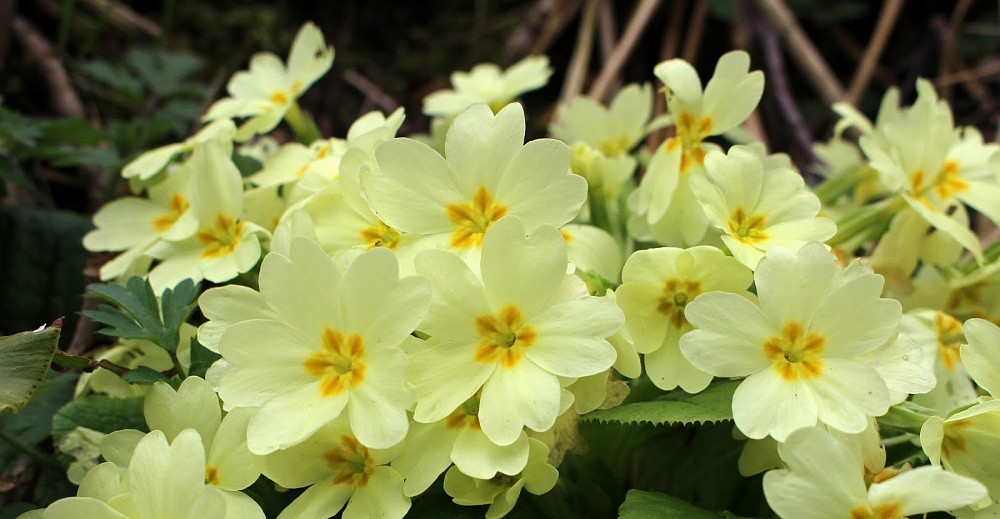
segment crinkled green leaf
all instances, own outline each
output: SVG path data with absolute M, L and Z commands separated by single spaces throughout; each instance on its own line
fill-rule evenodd
M 137 384 L 152 384 L 159 381 L 169 382 L 169 378 L 162 373 L 146 366 L 137 366 L 121 377 L 126 382 Z
M 682 500 L 663 493 L 642 491 L 633 489 L 628 491 L 626 498 L 619 509 L 619 519 L 740 519 L 729 512 L 714 512 L 702 509 Z
M 190 343 L 191 349 L 191 364 L 189 369 L 188 376 L 195 376 L 204 378 L 209 367 L 222 356 L 210 350 L 199 343 L 196 338 L 192 338 Z
M 635 423 L 646 422 L 654 424 L 691 424 L 732 420 L 732 398 L 736 388 L 739 384 L 740 380 L 725 380 L 715 382 L 703 391 L 692 395 L 679 390 L 672 391 L 653 401 L 629 403 L 614 408 L 596 411 L 583 416 L 581 420 L 590 422 L 597 421 L 602 422 Z
M 90 395 L 70 401 L 56 413 L 52 422 L 52 436 L 57 443 L 61 440 L 63 436 L 76 427 L 83 427 L 104 433 L 109 433 L 122 429 L 137 429 L 148 433 L 143 412 L 144 397 L 115 398 L 104 395 Z
M 11 408 L 16 412 L 23 408 L 33 396 L 44 379 L 58 344 L 62 322 L 58 320 L 54 325 L 38 331 L 24 332 L 9 336 L 0 337 L 0 411 Z
M 84 312 L 87 316 L 100 323 L 107 325 L 101 332 L 106 335 L 123 338 L 150 340 L 171 353 L 176 351 L 179 341 L 179 329 L 197 305 L 196 300 L 198 288 L 191 280 L 187 279 L 178 284 L 174 289 L 165 289 L 162 295 L 162 320 L 161 307 L 148 281 L 136 275 L 128 280 L 126 286 L 115 284 L 95 284 L 89 286 L 88 297 L 98 297 L 114 303 L 118 306 L 102 304 L 96 310 Z

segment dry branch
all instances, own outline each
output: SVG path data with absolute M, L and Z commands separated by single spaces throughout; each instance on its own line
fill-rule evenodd
M 880 13 L 875 31 L 855 73 L 848 90 L 846 100 L 850 104 L 856 104 L 869 82 L 884 48 L 894 27 L 899 13 L 905 0 L 887 0 Z
M 601 71 L 591 88 L 588 96 L 596 100 L 603 100 L 608 93 L 610 86 L 632 51 L 639 38 L 645 29 L 656 10 L 661 0 L 642 0 L 633 14 L 622 37 L 616 46 L 610 58 Z
M 65 69 L 54 46 L 25 19 L 19 16 L 14 16 L 12 25 L 13 31 L 27 52 L 36 60 L 49 85 L 51 98 L 56 111 L 61 115 L 69 117 L 84 117 L 84 108 L 72 85 Z

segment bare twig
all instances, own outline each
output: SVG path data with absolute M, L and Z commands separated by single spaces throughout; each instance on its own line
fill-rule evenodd
M 560 98 L 560 104 L 568 104 L 572 98 L 581 92 L 588 67 L 593 46 L 595 27 L 599 5 L 609 3 L 605 0 L 587 0 L 584 9 L 580 24 L 575 48 L 569 64 Z
M 655 11 L 662 0 L 642 0 L 633 14 L 622 37 L 616 46 L 609 59 L 593 84 L 588 96 L 597 100 L 603 100 L 606 95 L 612 82 L 624 64 Z
M 611 55 L 618 37 L 614 10 L 613 5 L 613 1 L 608 0 L 601 2 L 598 23 L 599 32 L 598 33 L 602 62 L 607 62 Z
M 849 32 L 838 26 L 831 26 L 826 28 L 836 45 L 841 48 L 856 62 L 860 63 L 864 55 L 865 49 L 858 44 L 852 37 Z M 877 79 L 883 87 L 888 88 L 895 84 L 896 79 L 886 68 L 876 63 L 873 71 L 872 76 Z
M 361 92 L 376 105 L 381 107 L 387 111 L 391 112 L 399 107 L 399 103 L 372 82 L 355 70 L 351 69 L 346 71 L 344 75 L 345 81 Z
M 84 110 L 79 98 L 76 93 L 53 45 L 48 41 L 25 19 L 19 16 L 14 16 L 12 26 L 14 32 L 18 39 L 30 55 L 38 61 L 39 66 L 49 85 L 51 98 L 57 112 L 63 116 L 72 117 L 84 117 Z
M 660 62 L 675 58 L 680 42 L 681 28 L 687 0 L 674 0 L 670 14 L 668 26 L 661 45 L 660 54 Z M 646 145 L 651 151 L 656 149 L 668 136 L 668 129 L 661 129 L 650 134 L 647 139 Z M 654 99 L 653 118 L 657 117 L 666 111 L 665 96 L 657 94 Z
M 944 76 L 951 72 L 954 53 L 954 46 L 958 30 L 968 11 L 972 4 L 972 0 L 959 0 L 956 4 L 948 24 L 940 55 L 939 76 Z M 941 97 L 950 101 L 951 91 L 949 85 L 938 85 Z
M 842 100 L 844 96 L 844 91 L 840 82 L 805 33 L 791 12 L 782 0 L 756 0 L 757 4 L 769 22 L 787 42 L 786 46 L 792 56 L 802 69 L 811 83 L 827 104 Z
M 708 13 L 706 0 L 697 0 L 693 7 L 681 56 L 686 61 L 693 63 L 696 61 L 698 52 L 702 39 Z
M 109 23 L 116 28 L 124 32 L 137 33 L 141 33 L 153 38 L 157 38 L 162 34 L 159 25 L 120 2 L 115 2 L 112 6 L 110 0 L 83 0 L 83 3 L 100 14 L 110 7 Z
M 743 15 L 747 17 L 748 25 L 753 27 L 761 43 L 767 69 L 768 87 L 779 106 L 779 110 L 788 124 L 795 145 L 789 151 L 792 158 L 801 172 L 805 174 L 810 171 L 810 166 L 819 161 L 812 150 L 812 140 L 811 135 L 789 88 L 779 36 L 772 27 L 763 21 L 756 10 L 748 3 Z
M 747 131 L 753 136 L 755 140 L 763 144 L 766 149 L 770 149 L 765 128 L 762 119 L 759 106 L 749 116 L 744 125 Z M 749 32 L 745 24 L 733 24 L 732 29 L 732 40 L 734 48 L 750 52 L 750 37 Z
M 846 103 L 856 104 L 871 78 L 883 49 L 888 40 L 896 22 L 897 17 L 903 5 L 905 0 L 887 0 L 884 4 L 879 16 L 875 31 L 851 82 L 846 95 Z
M 544 54 L 551 44 L 575 15 L 582 5 L 582 0 L 557 0 L 556 5 L 550 12 L 548 17 L 542 30 L 531 49 L 530 55 Z
M 970 79 L 976 79 L 995 75 L 1000 73 L 1000 59 L 988 59 L 974 69 L 964 69 L 936 78 L 934 83 L 939 87 L 948 86 L 967 81 Z

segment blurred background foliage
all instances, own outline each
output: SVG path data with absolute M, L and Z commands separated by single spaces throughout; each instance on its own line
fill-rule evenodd
M 0 0 L 0 335 L 27 330 L 66 315 L 62 347 L 80 355 L 100 344 L 92 323 L 77 318 L 87 304 L 80 296 L 106 257 L 84 251 L 79 240 L 91 228 L 90 216 L 104 203 L 127 192 L 119 169 L 145 149 L 185 139 L 199 126 L 199 115 L 222 94 L 231 73 L 245 68 L 254 52 L 269 51 L 285 57 L 298 27 L 307 20 L 315 20 L 337 52 L 333 69 L 300 100 L 326 136 L 343 136 L 354 119 L 368 111 L 406 107 L 407 118 L 401 134 L 428 131 L 420 100 L 435 89 L 447 87 L 449 74 L 486 61 L 506 66 L 531 53 L 547 53 L 556 72 L 548 86 L 523 98 L 529 118 L 529 138 L 541 137 L 562 94 L 562 84 L 579 39 L 581 13 L 593 4 L 597 14 L 595 50 L 584 64 L 583 94 L 604 75 L 611 81 L 600 97 L 606 100 L 624 83 L 654 81 L 652 66 L 669 57 L 685 57 L 707 78 L 720 54 L 744 47 L 767 76 L 766 92 L 749 133 L 766 140 L 771 150 L 788 152 L 804 170 L 815 162 L 809 144 L 827 138 L 834 121 L 830 96 L 850 100 L 872 117 L 886 88 L 898 84 L 904 103 L 912 102 L 916 77 L 930 77 L 954 109 L 957 124 L 978 126 L 987 140 L 997 140 L 1000 91 L 1000 21 L 997 2 L 984 0 L 841 0 L 435 0 L 421 3 L 363 0 L 265 2 L 261 0 Z M 612 517 L 628 488 L 665 491 L 705 508 L 757 516 L 765 509 L 758 479 L 741 479 L 734 470 L 739 448 L 727 424 L 701 428 L 637 426 L 583 427 L 583 435 L 593 444 L 615 446 L 585 459 L 568 456 L 560 486 L 548 496 L 529 498 L 517 516 Z M 55 470 L 26 463 L 0 442 L 0 519 L 16 516 L 29 503 L 42 505 L 72 490 Z M 18 416 L 0 418 L 0 429 L 51 452 L 45 441 L 52 413 L 70 398 L 72 380 L 56 377 L 45 394 Z M 818 81 L 796 53 L 804 43 L 815 47 L 834 81 Z M 448 498 L 438 491 L 414 503 L 413 516 L 436 514 L 435 502 Z M 802 33 L 791 39 L 773 15 L 785 7 Z M 717 466 L 700 466 L 697 449 L 715 449 Z M 860 66 L 868 54 L 874 67 Z M 280 126 L 277 137 L 291 138 Z

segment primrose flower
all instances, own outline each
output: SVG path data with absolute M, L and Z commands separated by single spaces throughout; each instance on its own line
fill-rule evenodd
M 424 144 L 411 139 L 398 138 L 380 144 L 374 151 L 379 170 L 362 172 L 361 181 L 369 205 L 380 220 L 397 231 L 426 236 L 421 247 L 449 250 L 462 256 L 471 264 L 477 264 L 484 233 L 505 215 L 518 215 L 529 232 L 541 225 L 562 226 L 576 216 L 587 197 L 587 185 L 584 179 L 569 172 L 570 153 L 565 143 L 552 139 L 539 139 L 524 144 L 524 113 L 520 104 L 510 104 L 495 115 L 484 105 L 473 106 L 456 117 L 448 133 L 445 158 Z
M 931 83 L 921 78 L 917 83 L 918 97 L 914 105 L 883 125 L 878 136 L 864 134 L 858 143 L 870 161 L 871 167 L 878 171 L 884 183 L 904 200 L 909 208 L 921 215 L 928 223 L 945 232 L 979 257 L 982 253 L 978 241 L 968 228 L 958 225 L 948 217 L 950 208 L 960 203 L 969 205 L 995 222 L 1000 222 L 1000 185 L 997 181 L 995 169 L 991 162 L 1000 147 L 995 144 L 984 144 L 982 137 L 974 128 L 955 129 L 947 104 L 939 100 Z
M 703 208 L 711 225 L 722 232 L 721 239 L 736 259 L 754 270 L 768 248 L 783 244 L 795 252 L 808 241 L 824 241 L 836 234 L 836 224 L 828 219 L 817 216 L 821 206 L 819 199 L 805 185 L 801 175 L 787 168 L 774 169 L 766 168 L 756 153 L 742 146 L 733 146 L 727 154 L 713 150 L 706 155 L 704 162 L 706 175 L 690 177 L 690 187 Z
M 479 391 L 442 420 L 432 423 L 412 423 L 402 451 L 392 463 L 392 467 L 400 472 L 405 479 L 404 493 L 410 497 L 424 492 L 452 463 L 464 474 L 479 479 L 491 479 L 501 474 L 509 476 L 517 475 L 524 469 L 529 457 L 529 437 L 522 431 L 514 443 L 504 446 L 497 445 L 486 436 L 482 429 L 478 416 L 481 399 Z
M 482 389 L 477 417 L 483 432 L 494 443 L 507 446 L 519 438 L 525 426 L 538 432 L 551 428 L 561 411 L 562 377 L 572 380 L 608 370 L 615 361 L 615 349 L 605 340 L 623 325 L 621 311 L 608 299 L 576 294 L 562 295 L 577 283 L 566 284 L 566 246 L 561 234 L 554 227 L 542 226 L 529 232 L 517 217 L 506 217 L 485 233 L 481 263 L 481 280 L 455 255 L 442 251 L 425 251 L 416 258 L 416 271 L 428 277 L 434 288 L 434 299 L 427 317 L 418 329 L 443 342 L 412 353 L 406 375 L 418 395 L 413 420 L 429 424 L 445 418 Z
M 764 77 L 760 71 L 749 72 L 750 56 L 742 51 L 732 51 L 720 57 L 713 76 L 703 90 L 696 71 L 691 65 L 680 59 L 665 61 L 655 66 L 654 73 L 665 85 L 668 110 L 675 124 L 676 135 L 664 143 L 655 153 L 639 186 L 630 199 L 636 215 L 628 221 L 632 235 L 653 237 L 664 245 L 694 245 L 700 241 L 709 224 L 704 212 L 691 190 L 688 179 L 703 174 L 704 158 L 710 148 L 704 141 L 707 137 L 724 133 L 739 125 L 752 113 L 763 93 Z
M 599 150 L 604 156 L 615 157 L 628 154 L 647 134 L 647 125 L 652 113 L 653 97 L 650 85 L 631 84 L 620 90 L 607 108 L 589 97 L 577 96 L 567 105 L 560 105 L 557 111 L 556 122 L 549 127 L 550 134 L 568 144 L 581 141 Z
M 923 350 L 923 365 L 934 373 L 937 383 L 929 393 L 914 396 L 913 403 L 935 410 L 939 416 L 945 416 L 957 408 L 976 403 L 978 394 L 964 366 L 960 350 L 965 340 L 961 322 L 950 315 L 940 311 L 923 310 L 905 313 L 900 322 L 900 330 L 919 344 Z
M 386 449 L 404 438 L 408 422 L 405 408 L 413 401 L 404 381 L 407 356 L 398 346 L 423 318 L 430 301 L 430 287 L 425 280 L 414 277 L 399 279 L 397 262 L 390 251 L 379 248 L 358 256 L 343 274 L 317 244 L 305 238 L 293 238 L 287 256 L 273 252 L 264 259 L 260 273 L 260 295 L 278 318 L 261 320 L 255 297 L 247 302 L 249 320 L 239 321 L 223 332 L 218 351 L 232 366 L 222 375 L 218 389 L 227 409 L 259 406 L 248 426 L 248 446 L 253 453 L 265 454 L 297 444 L 341 414 L 348 416 L 353 433 L 366 447 Z
M 753 281 L 752 272 L 733 258 L 710 246 L 699 246 L 684 250 L 675 248 L 660 248 L 637 251 L 630 256 L 622 271 L 623 281 L 616 294 L 618 304 L 624 311 L 627 329 L 635 342 L 636 351 L 645 354 L 646 373 L 658 388 L 669 390 L 679 387 L 690 393 L 696 393 L 707 387 L 713 377 L 710 373 L 697 368 L 683 356 L 679 345 L 681 337 L 692 329 L 685 316 L 685 308 L 701 294 L 716 291 L 724 291 L 750 296 L 746 291 Z
M 545 86 L 552 73 L 547 56 L 529 56 L 502 71 L 496 64 L 487 63 L 477 65 L 468 72 L 453 72 L 450 77 L 453 89 L 434 92 L 425 98 L 423 104 L 423 112 L 427 115 L 437 117 L 447 117 L 456 115 L 474 104 L 486 103 L 495 114 L 522 94 Z
M 1000 398 L 1000 328 L 995 324 L 983 319 L 969 319 L 964 325 L 965 334 L 969 343 L 961 347 L 961 356 L 969 372 L 979 386 L 985 390 L 994 398 Z
M 283 119 L 288 111 L 297 106 L 296 99 L 331 67 L 334 57 L 333 46 L 327 46 L 320 30 L 311 21 L 300 29 L 292 45 L 287 64 L 281 62 L 280 58 L 270 53 L 258 53 L 252 57 L 248 71 L 241 71 L 234 74 L 226 87 L 231 97 L 216 101 L 209 109 L 203 120 L 208 121 L 221 118 L 250 117 L 239 128 L 234 139 L 245 142 L 256 134 L 270 131 Z
M 547 462 L 549 450 L 545 444 L 535 438 L 528 438 L 530 451 L 527 463 L 522 471 L 515 475 L 500 475 L 488 480 L 478 480 L 462 473 L 456 466 L 450 469 L 444 478 L 444 488 L 447 494 L 452 497 L 455 503 L 467 506 L 489 504 L 486 519 L 497 519 L 509 513 L 515 505 L 522 489 L 536 495 L 544 494 L 554 487 L 558 479 L 558 470 Z
M 388 464 L 398 454 L 399 448 L 383 449 L 368 448 L 352 434 L 352 427 L 345 419 L 340 418 L 321 428 L 297 445 L 268 454 L 262 458 L 262 472 L 277 484 L 287 488 L 309 487 L 283 510 L 278 519 L 319 518 L 330 517 L 343 509 L 343 519 L 378 517 L 387 519 L 402 518 L 410 508 L 410 498 L 403 494 L 403 477 Z
M 942 466 L 949 471 L 975 478 L 989 489 L 989 499 L 985 498 L 974 505 L 973 509 L 989 508 L 992 512 L 1000 511 L 1000 400 L 993 399 L 983 402 L 965 410 L 954 414 L 945 419 L 937 416 L 930 417 L 922 426 L 920 432 L 920 445 L 932 464 Z
M 866 485 L 861 462 L 849 448 L 821 428 L 809 427 L 793 433 L 777 448 L 788 469 L 768 471 L 763 480 L 764 493 L 769 505 L 780 517 L 788 519 L 830 519 L 841 518 L 896 519 L 938 511 L 950 510 L 975 503 L 986 496 L 986 488 L 974 479 L 943 471 L 938 467 L 928 466 L 902 471 L 886 480 L 882 480 Z
M 148 180 L 158 173 L 173 160 L 176 156 L 193 151 L 197 147 L 211 141 L 218 141 L 232 146 L 232 141 L 236 133 L 236 128 L 232 121 L 225 119 L 212 122 L 183 142 L 168 145 L 143 153 L 124 167 L 122 171 L 122 176 L 127 179 L 136 178 L 140 180 Z
M 770 435 L 782 442 L 793 430 L 822 423 L 848 433 L 858 433 L 867 426 L 867 417 L 884 415 L 890 405 L 891 393 L 877 370 L 859 357 L 876 351 L 896 335 L 901 312 L 898 301 L 879 298 L 884 279 L 854 262 L 845 271 L 838 268 L 836 257 L 815 241 L 802 247 L 797 254 L 782 245 L 769 249 L 754 274 L 758 302 L 733 293 L 715 292 L 704 294 L 687 305 L 684 316 L 696 328 L 680 338 L 681 353 L 695 366 L 718 377 L 747 377 L 734 393 L 733 408 L 735 424 L 748 437 L 757 439 Z
M 79 487 L 78 496 L 59 500 L 50 505 L 40 516 L 45 519 L 78 518 L 131 519 L 222 519 L 230 517 L 244 517 L 248 519 L 264 519 L 264 514 L 254 501 L 242 493 L 226 493 L 205 483 L 205 452 L 199 435 L 193 428 L 181 432 L 170 443 L 162 431 L 154 431 L 146 435 L 137 443 L 127 466 L 118 466 L 110 461 L 91 469 Z
M 243 199 L 242 180 L 238 170 L 221 146 L 209 143 L 196 149 L 189 160 L 193 173 L 190 201 L 190 210 L 197 219 L 197 232 L 181 241 L 158 241 L 145 253 L 162 261 L 149 273 L 149 280 L 156 294 L 188 278 L 196 282 L 206 279 L 215 282 L 227 281 L 252 268 L 261 257 L 260 235 L 267 235 L 267 231 L 252 223 L 241 221 Z
M 124 274 L 140 261 L 152 246 L 162 240 L 185 240 L 198 231 L 198 222 L 190 203 L 192 184 L 193 164 L 189 163 L 167 174 L 165 180 L 148 188 L 148 198 L 134 197 L 122 197 L 103 206 L 93 217 L 96 229 L 86 234 L 83 240 L 84 247 L 91 251 L 124 251 L 115 258 L 102 266 L 100 272 L 101 279 L 105 281 L 114 279 Z

